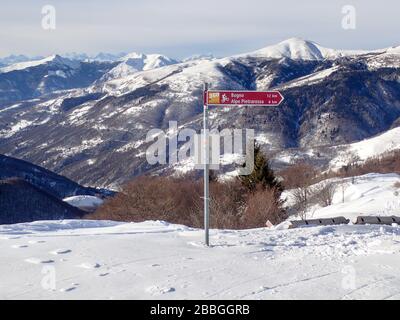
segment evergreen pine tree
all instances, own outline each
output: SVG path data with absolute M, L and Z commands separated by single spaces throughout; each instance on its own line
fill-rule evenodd
M 218 182 L 218 176 L 216 172 L 217 171 L 211 170 L 209 172 L 209 181 L 210 183 L 214 182 Z
M 269 162 L 265 155 L 263 154 L 259 145 L 255 143 L 254 148 L 254 169 L 250 175 L 246 175 L 238 176 L 241 182 L 248 190 L 253 191 L 258 187 L 265 188 L 275 189 L 279 196 L 283 190 L 283 185 L 276 179 L 274 172 L 270 167 Z M 245 165 L 243 163 L 243 168 Z

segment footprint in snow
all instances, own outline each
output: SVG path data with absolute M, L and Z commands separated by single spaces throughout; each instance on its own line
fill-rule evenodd
M 107 272 L 102 273 L 98 274 L 98 276 L 103 277 L 107 276 L 108 275 L 110 274 Z
M 34 264 L 42 264 L 53 263 L 54 261 L 55 260 L 47 259 L 33 258 L 32 258 L 25 259 L 26 262 Z
M 160 267 L 160 264 L 152 264 L 151 267 Z
M 111 273 L 115 274 L 119 273 L 126 272 L 126 269 L 122 268 L 111 268 Z
M 42 240 L 31 240 L 27 242 L 30 244 L 35 244 L 46 243 L 46 241 Z
M 12 240 L 19 239 L 22 237 L 18 236 L 2 236 L 0 239 L 5 240 Z
M 69 292 L 74 290 L 76 289 L 78 289 L 74 286 L 66 288 L 62 288 L 58 291 L 63 292 Z
M 70 253 L 72 251 L 69 249 L 57 249 L 52 251 L 51 250 L 50 254 L 57 255 Z
M 168 293 L 174 292 L 175 290 L 175 288 L 171 287 L 164 287 L 156 286 L 157 285 L 149 287 L 146 290 L 146 292 L 150 293 L 152 296 L 157 295 L 162 295 Z
M 20 245 L 13 245 L 10 247 L 18 249 L 19 248 L 26 248 L 29 246 L 27 245 L 24 244 Z
M 100 264 L 99 263 L 95 263 L 85 262 L 87 263 L 83 263 L 77 266 L 78 267 L 86 269 L 95 269 L 100 267 Z

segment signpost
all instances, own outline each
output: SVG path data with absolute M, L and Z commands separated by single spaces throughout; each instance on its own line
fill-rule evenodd
M 260 91 L 208 91 L 206 103 L 209 105 L 224 106 L 277 106 L 283 101 L 283 97 L 279 91 L 270 91 L 266 92 Z
M 209 247 L 209 144 L 208 121 L 208 106 L 278 106 L 285 99 L 279 91 L 237 91 L 215 90 L 208 90 L 208 84 L 205 82 L 203 93 L 203 122 L 204 140 L 203 144 L 204 148 L 203 150 L 204 158 L 204 219 L 205 243 Z
M 206 245 L 209 246 L 209 141 L 208 128 L 207 130 L 208 124 L 208 105 L 207 101 L 208 85 L 206 82 L 204 85 L 204 91 L 203 96 L 204 94 L 203 123 L 204 141 L 203 143 L 204 147 L 203 151 L 204 157 L 204 219 L 205 241 Z

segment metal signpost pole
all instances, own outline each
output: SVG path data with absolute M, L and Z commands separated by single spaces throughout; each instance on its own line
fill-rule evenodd
M 203 100 L 203 150 L 204 172 L 204 218 L 205 244 L 209 246 L 209 180 L 210 145 L 208 126 L 208 105 L 217 106 L 247 106 L 273 106 L 277 106 L 281 104 L 284 99 L 283 95 L 278 91 L 231 91 L 214 90 L 208 91 L 208 84 L 204 83 Z
M 204 84 L 203 111 L 203 139 L 204 137 L 203 146 L 204 176 L 204 222 L 205 240 L 205 244 L 209 247 L 209 145 L 208 122 L 208 94 L 207 92 L 208 88 L 208 84 L 206 83 Z

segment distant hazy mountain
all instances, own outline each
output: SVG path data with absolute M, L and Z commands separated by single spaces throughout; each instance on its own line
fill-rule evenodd
M 0 152 L 28 160 L 83 183 L 104 186 L 119 184 L 139 174 L 155 171 L 172 172 L 180 167 L 152 167 L 146 162 L 145 153 L 148 144 L 144 141 L 148 130 L 154 128 L 167 129 L 169 121 L 177 119 L 179 126 L 200 129 L 202 118 L 202 87 L 204 82 L 210 83 L 211 88 L 245 90 L 280 90 L 286 99 L 279 107 L 210 108 L 210 126 L 217 128 L 254 128 L 257 140 L 264 149 L 281 152 L 289 148 L 293 151 L 312 147 L 317 158 L 317 149 L 359 141 L 384 132 L 400 124 L 400 48 L 395 47 L 371 51 L 351 51 L 328 49 L 313 42 L 299 39 L 291 39 L 252 52 L 219 59 L 196 59 L 178 63 L 158 57 L 155 64 L 146 62 L 150 55 L 136 55 L 110 64 L 88 63 L 85 67 L 93 71 L 89 78 L 83 66 L 59 68 L 68 76 L 62 86 L 57 86 L 34 67 L 26 69 L 19 76 L 22 82 L 10 87 L 10 73 L 0 74 L 3 104 L 0 108 Z M 73 80 L 70 73 L 81 75 Z M 37 79 L 34 85 L 26 78 Z
M 140 71 L 144 71 L 153 69 L 177 63 L 177 61 L 169 58 L 165 56 L 158 54 L 153 54 L 145 55 L 147 54 L 137 53 L 133 52 L 122 57 L 118 60 L 118 64 L 104 75 L 99 81 L 102 82 L 108 81 L 114 79 L 126 77 Z
M 71 60 L 75 60 L 85 62 L 95 61 L 100 62 L 113 62 L 119 60 L 127 54 L 123 52 L 114 54 L 112 53 L 105 53 L 101 52 L 94 55 L 90 55 L 85 53 L 69 52 L 61 54 L 62 57 L 67 58 Z M 0 58 L 0 67 L 8 66 L 17 63 L 29 61 L 41 60 L 47 58 L 43 56 L 29 56 L 20 54 L 18 55 L 13 54 L 8 56 Z
M 91 62 L 95 61 L 100 62 L 114 62 L 120 59 L 126 55 L 127 54 L 123 52 L 114 54 L 110 53 L 105 53 L 101 52 L 97 54 L 93 55 L 89 55 L 85 53 L 81 53 L 72 52 L 68 53 L 65 53 L 61 55 L 64 57 L 73 60 L 75 60 L 87 62 Z
M 28 61 L 39 60 L 45 58 L 41 56 L 31 57 L 29 57 L 25 55 L 10 55 L 0 59 L 0 67 L 2 67 L 17 63 Z
M 183 62 L 187 62 L 195 60 L 212 60 L 217 58 L 212 54 L 210 53 L 208 54 L 198 54 L 187 57 L 186 58 L 181 61 Z
M 0 87 L 2 90 L 0 97 L 0 110 L 3 105 L 29 99 L 39 98 L 57 91 L 85 87 L 91 84 L 114 66 L 112 63 L 86 62 L 82 62 L 65 58 L 58 55 L 54 55 L 40 60 L 26 61 L 17 63 L 4 67 L 0 68 Z
M 114 62 L 120 59 L 126 55 L 127 54 L 123 52 L 115 54 L 101 52 L 93 56 L 89 56 L 89 60 L 91 61 L 108 62 Z

